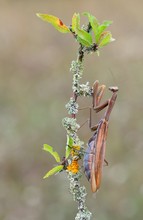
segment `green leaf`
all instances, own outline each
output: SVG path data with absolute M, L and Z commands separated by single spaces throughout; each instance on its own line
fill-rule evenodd
M 72 18 L 72 31 L 74 31 L 76 33 L 77 37 L 77 41 L 82 44 L 82 45 L 87 47 L 91 46 L 92 42 L 92 38 L 90 34 L 84 30 L 80 29 L 80 17 L 79 13 L 77 13 L 79 14 L 75 13 Z
M 63 165 L 58 165 L 60 166 L 57 166 L 53 168 L 49 171 L 47 172 L 43 178 L 44 179 L 49 177 L 50 176 L 55 174 L 59 172 L 63 169 Z
M 72 137 L 68 135 L 67 136 L 67 145 L 71 147 L 72 148 L 74 142 Z
M 111 21 L 104 21 L 98 28 L 98 32 L 102 33 L 100 32 L 102 32 L 109 26 L 114 22 Z
M 67 134 L 67 139 L 66 150 L 65 157 L 68 158 L 72 149 L 74 141 L 73 142 L 73 138 L 68 135 Z
M 67 145 L 66 147 L 65 158 L 67 159 L 69 156 L 72 149 L 72 148 Z
M 112 24 L 112 21 L 104 21 L 103 24 L 102 24 L 98 27 L 97 34 L 96 33 L 95 37 L 96 42 L 98 45 L 100 37 L 104 30 L 111 24 Z
M 99 24 L 97 19 L 95 18 L 97 17 L 95 17 L 89 13 L 88 12 L 84 12 L 83 15 L 87 16 L 90 24 L 94 33 L 94 35 L 96 35 L 98 31 L 98 28 Z
M 107 20 L 105 21 L 104 21 L 102 25 L 105 25 L 106 27 L 110 26 L 113 22 L 114 21 Z
M 103 37 L 101 36 L 105 29 L 111 24 L 112 24 L 112 21 L 104 21 L 100 26 L 98 20 L 94 16 L 87 12 L 86 12 L 82 14 L 86 16 L 87 16 L 91 26 L 94 33 L 95 39 L 96 44 L 99 44 L 99 40 Z
M 80 16 L 78 12 L 78 14 L 76 13 L 75 12 L 72 18 L 72 31 L 75 32 L 76 32 L 76 29 L 79 28 L 80 28 Z
M 77 41 L 79 42 L 84 46 L 88 47 L 92 45 L 92 38 L 90 34 L 85 31 L 78 28 L 76 30 L 77 37 Z
M 105 32 L 103 32 L 99 40 L 99 44 L 98 47 L 100 48 L 108 44 L 113 41 L 115 40 L 112 38 L 112 34 L 108 31 Z
M 46 144 L 44 144 L 43 147 L 44 150 L 48 152 L 54 157 L 57 162 L 60 162 L 61 161 L 60 158 L 59 154 L 55 151 L 53 149 L 50 145 Z
M 44 21 L 51 23 L 57 30 L 63 33 L 69 33 L 70 31 L 68 27 L 64 24 L 63 23 L 59 18 L 52 15 L 37 13 L 36 15 L 41 19 Z

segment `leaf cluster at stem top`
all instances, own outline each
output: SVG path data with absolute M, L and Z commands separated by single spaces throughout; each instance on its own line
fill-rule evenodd
M 75 12 L 72 18 L 72 23 L 70 27 L 69 27 L 62 22 L 59 18 L 52 15 L 46 14 L 37 13 L 37 16 L 41 19 L 52 24 L 57 30 L 63 33 L 69 33 L 71 32 L 79 43 L 84 47 L 85 47 L 84 50 L 90 52 L 96 51 L 106 45 L 107 45 L 114 40 L 112 37 L 112 36 L 111 32 L 106 30 L 109 25 L 112 24 L 112 21 L 104 21 L 101 25 L 98 21 L 95 16 L 92 15 L 88 12 L 84 12 L 83 15 L 86 16 L 87 16 L 89 24 L 89 29 L 87 30 L 84 29 L 84 27 L 80 27 L 80 14 Z

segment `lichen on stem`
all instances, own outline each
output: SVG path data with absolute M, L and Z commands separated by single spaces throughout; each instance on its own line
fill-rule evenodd
M 86 194 L 87 196 L 86 189 L 84 186 L 80 186 L 80 184 L 79 179 L 81 178 L 81 174 L 80 173 L 74 174 L 71 172 L 68 173 L 68 178 L 70 182 L 70 191 L 73 196 L 73 200 L 77 202 L 78 204 L 78 209 L 77 216 L 76 214 L 75 220 L 90 220 L 92 215 L 92 214 L 87 208 L 85 203 L 86 199 Z
M 89 83 L 84 84 L 80 84 L 80 81 L 82 77 L 83 73 L 83 66 L 84 54 L 83 50 L 84 48 L 81 44 L 80 47 L 78 51 L 78 54 L 77 61 L 72 61 L 71 65 L 71 69 L 70 69 L 73 74 L 73 80 L 72 85 L 73 95 L 70 99 L 68 103 L 66 105 L 67 110 L 71 117 L 67 117 L 63 119 L 63 125 L 66 129 L 67 130 L 67 134 L 71 136 L 73 139 L 75 145 L 79 145 L 80 149 L 77 155 L 76 160 L 77 162 L 80 158 L 81 160 L 80 155 L 82 155 L 84 150 L 83 142 L 81 141 L 80 140 L 77 134 L 77 132 L 79 128 L 79 126 L 76 121 L 76 115 L 78 112 L 78 108 L 79 106 L 77 102 L 77 98 L 80 96 L 91 96 L 92 94 L 92 90 L 89 86 Z M 74 171 L 75 171 L 75 167 L 71 165 L 71 167 L 67 169 L 68 174 L 68 178 L 70 182 L 70 191 L 72 195 L 74 200 L 78 203 L 78 211 L 75 220 L 90 220 L 92 215 L 92 214 L 88 209 L 85 204 L 86 200 L 86 189 L 84 186 L 80 186 L 80 179 L 82 175 L 78 169 L 76 174 Z M 72 155 L 72 160 L 71 164 L 74 160 L 74 156 L 76 155 Z

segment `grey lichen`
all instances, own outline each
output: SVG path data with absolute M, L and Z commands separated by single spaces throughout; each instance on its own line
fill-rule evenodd
M 70 71 L 74 74 L 72 75 L 77 74 L 78 77 L 79 75 L 80 79 L 83 73 L 83 66 L 81 62 L 73 60 L 71 63 L 71 66 Z
M 92 90 L 89 85 L 89 82 L 86 82 L 86 84 L 80 84 L 79 87 L 79 91 L 78 92 L 79 96 L 92 96 Z
M 78 109 L 79 105 L 78 104 L 72 96 L 70 99 L 70 101 L 65 105 L 67 106 L 65 106 L 68 112 L 68 114 L 72 115 L 73 114 L 77 114 L 78 113 Z
M 85 209 L 84 211 L 79 210 L 79 211 L 76 216 L 75 219 L 76 220 L 90 220 L 92 215 L 92 213 L 88 210 Z
M 83 72 L 83 66 L 81 62 L 76 61 L 72 61 L 70 70 L 73 74 L 73 83 L 72 88 L 74 93 L 75 92 L 78 96 L 79 92 L 79 88 L 80 90 L 79 85 L 80 87 L 79 80 L 81 79 Z
M 68 135 L 73 138 L 74 142 L 74 145 L 80 146 L 79 156 L 83 156 L 84 154 L 84 142 L 80 140 L 77 134 L 77 132 L 80 127 L 80 125 L 75 121 L 78 121 L 74 118 L 65 117 L 62 121 L 63 127 L 65 127 L 66 130 Z
M 79 173 L 75 174 L 69 173 L 68 176 L 68 178 L 70 182 L 70 191 L 73 196 L 73 200 L 77 202 L 78 204 L 78 212 L 75 218 L 75 220 L 90 220 L 92 215 L 92 214 L 87 208 L 85 203 L 86 199 L 87 191 L 86 193 L 86 188 L 84 186 L 80 186 L 80 184 L 79 179 L 81 178 L 81 174 Z
M 82 78 L 83 70 L 83 64 L 81 62 L 77 61 L 72 61 L 71 66 L 71 68 L 70 69 L 73 74 L 73 83 L 72 87 L 74 94 L 75 92 L 77 96 L 91 96 L 92 94 L 92 90 L 89 85 L 89 82 L 88 82 L 85 84 L 80 84 L 80 79 Z
M 80 127 L 79 123 L 78 125 L 77 122 L 75 121 L 78 121 L 74 118 L 65 117 L 62 121 L 63 126 L 64 126 L 67 131 L 72 133 L 76 133 Z

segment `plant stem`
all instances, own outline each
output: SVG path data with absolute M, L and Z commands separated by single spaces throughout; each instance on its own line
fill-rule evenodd
M 79 145 L 80 147 L 79 157 L 80 159 L 82 155 L 83 157 L 83 151 L 84 147 L 82 145 L 84 144 L 80 140 L 77 134 L 78 128 L 76 121 L 76 115 L 78 111 L 78 105 L 77 100 L 78 96 L 85 95 L 83 90 L 79 81 L 82 77 L 83 71 L 83 64 L 84 56 L 83 47 L 81 44 L 78 53 L 77 61 L 72 61 L 71 68 L 72 73 L 73 71 L 73 83 L 72 81 L 73 86 L 72 87 L 73 91 L 73 95 L 66 107 L 67 107 L 68 111 L 71 116 L 71 120 L 70 118 L 66 118 L 66 122 L 65 122 L 68 135 L 69 135 L 73 138 L 75 145 Z M 87 208 L 85 204 L 86 198 L 85 198 L 87 194 L 86 192 L 86 188 L 84 186 L 80 186 L 80 182 L 81 174 L 78 170 L 78 173 L 76 173 L 68 172 L 68 178 L 70 182 L 70 191 L 73 197 L 73 200 L 77 202 L 78 204 L 78 211 L 75 220 L 90 220 L 92 215 L 92 214 Z M 84 89 L 87 86 L 87 90 L 89 90 L 91 94 L 91 89 L 86 85 L 85 85 Z
M 77 155 L 75 155 L 79 158 L 77 160 L 81 159 L 82 156 L 83 158 L 84 152 L 84 148 L 83 144 L 84 144 L 79 138 L 77 134 L 77 132 L 80 126 L 77 124 L 76 119 L 76 115 L 78 112 L 78 107 L 77 98 L 80 96 L 92 96 L 92 90 L 89 86 L 89 83 L 84 84 L 80 84 L 80 79 L 82 78 L 83 72 L 83 68 L 84 54 L 86 50 L 84 46 L 80 44 L 76 61 L 72 61 L 71 65 L 71 69 L 70 69 L 73 74 L 73 79 L 72 86 L 73 94 L 66 106 L 68 113 L 71 117 L 69 118 L 67 117 L 63 119 L 63 125 L 66 129 L 69 136 L 73 138 L 74 144 L 74 145 L 79 146 L 80 146 L 80 149 Z M 75 220 L 90 220 L 92 215 L 92 214 L 87 208 L 85 204 L 86 198 L 87 192 L 86 194 L 86 189 L 84 186 L 80 186 L 80 179 L 82 175 L 79 171 L 76 173 L 72 172 L 72 169 L 71 171 L 67 171 L 68 173 L 68 178 L 70 182 L 70 191 L 73 197 L 73 200 L 77 202 L 78 204 L 78 211 Z M 90 23 L 87 27 L 87 28 L 88 33 L 91 29 Z M 72 156 L 70 163 L 74 160 L 74 157 Z

